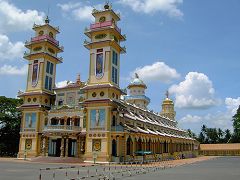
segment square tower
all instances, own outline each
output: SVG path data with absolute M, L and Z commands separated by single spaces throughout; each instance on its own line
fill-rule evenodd
M 87 121 L 86 150 L 85 152 L 86 160 L 93 160 L 92 156 L 95 152 L 98 156 L 97 161 L 111 161 L 111 131 L 112 121 L 117 121 L 118 113 L 116 109 L 119 107 L 120 96 L 125 93 L 119 88 L 120 54 L 125 53 L 126 49 L 120 45 L 121 42 L 126 40 L 126 36 L 121 34 L 121 29 L 116 25 L 120 19 L 120 16 L 114 12 L 110 6 L 106 4 L 103 10 L 98 10 L 94 9 L 92 13 L 95 19 L 95 22 L 85 29 L 85 35 L 91 40 L 89 41 L 85 40 L 84 45 L 90 52 L 89 78 L 87 84 L 83 89 L 86 93 L 86 100 L 82 103 L 85 108 L 85 114 Z

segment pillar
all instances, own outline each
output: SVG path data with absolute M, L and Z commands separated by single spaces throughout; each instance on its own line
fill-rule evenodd
M 136 150 L 136 142 L 134 137 L 133 139 L 133 146 L 132 151 L 133 149 L 133 156 Z
M 77 137 L 77 150 L 76 148 L 77 153 L 77 157 L 80 158 L 80 155 L 81 150 L 80 146 L 81 148 L 80 143 L 80 137 Z
M 66 141 L 66 145 L 65 148 L 66 146 L 65 151 L 65 157 L 68 157 L 68 147 L 69 139 L 67 137 Z
M 64 138 L 62 136 L 61 143 L 61 147 L 60 148 L 61 152 L 60 153 L 60 157 L 64 157 Z

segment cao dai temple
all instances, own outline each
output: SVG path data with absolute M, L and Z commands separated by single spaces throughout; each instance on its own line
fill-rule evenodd
M 121 33 L 121 29 L 117 26 L 120 16 L 114 12 L 107 3 L 102 11 L 94 9 L 92 13 L 95 19 L 95 23 L 86 28 L 84 34 L 88 37 L 89 41 L 85 41 L 84 45 L 89 51 L 90 56 L 89 63 L 89 75 L 87 83 L 80 80 L 80 74 L 74 83 L 68 83 L 65 87 L 55 88 L 56 70 L 56 66 L 64 61 L 58 54 L 64 51 L 57 40 L 57 36 L 59 29 L 51 25 L 47 16 L 44 25 L 34 25 L 35 36 L 25 43 L 28 52 L 25 52 L 24 57 L 28 62 L 28 67 L 27 86 L 25 92 L 19 92 L 19 97 L 23 99 L 23 104 L 20 108 L 23 114 L 21 124 L 19 152 L 17 157 L 21 158 L 44 157 L 54 156 L 55 157 L 75 157 L 82 160 L 89 161 L 93 161 L 93 156 L 98 162 L 123 161 L 128 161 L 134 158 L 138 158 L 138 152 L 150 152 L 145 158 L 175 156 L 190 156 L 198 147 L 198 142 L 194 139 L 188 137 L 187 132 L 179 128 L 175 119 L 174 102 L 169 98 L 167 92 L 166 97 L 162 103 L 162 111 L 158 113 L 148 110 L 148 105 L 151 101 L 145 94 L 147 86 L 136 73 L 134 80 L 128 84 L 128 93 L 119 87 L 120 57 L 121 53 L 126 53 L 126 48 L 121 46 L 121 42 L 126 40 L 126 36 Z

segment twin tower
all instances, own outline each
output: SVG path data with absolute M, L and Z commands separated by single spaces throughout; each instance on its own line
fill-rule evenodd
M 90 39 L 84 41 L 84 45 L 90 52 L 89 78 L 85 86 L 80 89 L 84 94 L 85 98 L 78 103 L 82 108 L 81 112 L 86 120 L 85 135 L 84 143 L 85 159 L 91 159 L 92 153 L 98 151 L 101 158 L 106 159 L 111 155 L 109 145 L 111 137 L 111 121 L 120 115 L 119 110 L 125 108 L 120 102 L 122 96 L 127 103 L 133 104 L 143 109 L 147 109 L 147 105 L 150 103 L 150 99 L 144 94 L 147 87 L 137 75 L 129 85 L 128 88 L 131 94 L 127 95 L 119 86 L 120 54 L 126 53 L 125 47 L 121 46 L 121 42 L 126 41 L 126 36 L 122 34 L 121 30 L 118 26 L 118 22 L 120 18 L 119 14 L 115 13 L 107 3 L 102 10 L 93 10 L 92 14 L 95 18 L 95 22 L 85 29 L 84 34 Z M 55 103 L 56 98 L 55 91 L 56 68 L 57 64 L 62 63 L 63 59 L 57 55 L 64 51 L 56 37 L 59 32 L 59 27 L 50 26 L 48 16 L 43 25 L 34 25 L 35 36 L 30 41 L 26 41 L 25 46 L 29 51 L 24 53 L 24 57 L 28 62 L 27 88 L 25 92 L 19 92 L 19 97 L 23 98 L 23 104 L 20 108 L 23 113 L 21 124 L 19 152 L 19 157 L 27 156 L 32 157 L 40 155 L 42 151 L 48 145 L 45 145 L 48 137 L 43 137 L 44 128 L 50 121 L 48 115 L 49 111 Z M 171 119 L 175 119 L 174 104 L 167 96 L 162 105 L 162 111 L 160 114 Z M 60 149 L 68 147 L 64 138 L 70 137 L 69 130 L 62 129 L 67 135 L 61 136 L 55 133 L 56 138 L 62 138 L 62 143 L 59 147 Z M 59 110 L 60 115 L 64 110 Z M 58 151 L 58 140 L 56 148 Z M 49 136 L 53 135 L 50 132 Z

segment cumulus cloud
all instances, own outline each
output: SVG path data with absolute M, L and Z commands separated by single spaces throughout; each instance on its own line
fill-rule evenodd
M 29 65 L 25 65 L 21 67 L 20 67 L 9 65 L 2 65 L 4 66 L 0 67 L 0 75 L 23 75 L 27 74 L 28 66 Z
M 215 91 L 213 87 L 213 85 L 211 81 L 205 74 L 196 72 L 189 72 L 186 76 L 184 81 L 180 82 L 178 85 L 172 85 L 169 90 L 169 92 L 175 94 L 176 101 L 175 102 L 176 107 L 183 108 L 208 108 L 212 106 L 214 106 L 220 103 L 220 100 L 219 100 L 214 97 Z
M 69 3 L 61 4 L 56 5 L 59 6 L 63 12 L 64 13 L 69 13 L 75 20 L 84 21 L 94 21 L 94 17 L 92 15 L 92 11 L 94 7 L 81 3 L 77 2 L 79 3 L 67 2 Z M 98 9 L 99 9 L 103 6 L 101 5 L 96 5 L 95 7 Z
M 200 124 L 198 125 L 199 127 L 203 124 L 205 124 L 209 127 L 213 127 L 233 130 L 232 123 L 232 116 L 235 115 L 240 104 L 240 97 L 236 98 L 236 99 L 228 97 L 229 98 L 225 98 L 225 102 L 224 107 L 225 105 L 225 110 L 220 111 L 213 113 L 214 112 L 206 114 L 208 115 L 199 116 L 195 115 L 191 115 L 189 114 L 183 117 L 179 120 L 180 124 L 186 124 L 186 126 L 189 126 L 189 123 L 196 124 Z
M 142 79 L 145 81 L 160 81 L 166 83 L 168 83 L 175 79 L 179 78 L 180 76 L 175 69 L 170 67 L 163 62 L 156 62 L 151 65 L 147 65 L 143 67 L 139 67 L 135 69 L 135 71 L 130 74 L 132 75 L 137 72 L 141 79 Z
M 240 105 L 240 97 L 239 97 L 235 99 L 233 98 L 226 98 L 225 101 L 226 106 L 229 111 L 231 112 L 232 116 L 236 114 L 234 113 L 236 113 L 238 108 Z
M 152 14 L 150 13 L 160 12 L 164 14 L 166 14 L 171 17 L 176 17 L 180 18 L 183 17 L 183 12 L 177 7 L 184 2 L 182 1 L 184 0 L 119 0 L 118 2 L 124 5 L 131 7 L 132 10 L 136 12 L 142 12 L 146 14 Z
M 180 119 L 180 122 L 185 123 L 195 123 L 200 122 L 202 118 L 199 116 L 194 115 L 194 116 L 189 114 Z
M 27 30 L 31 29 L 34 23 L 41 24 L 43 21 L 44 17 L 44 13 L 40 12 L 39 12 L 36 10 L 28 10 L 24 11 L 16 7 L 16 6 L 5 0 L 0 0 L 0 15 L 1 19 L 0 24 L 0 33 L 5 33 L 11 31 L 18 31 Z
M 71 81 L 65 80 L 63 81 L 57 82 L 56 85 L 57 88 L 61 88 L 67 86 L 68 83 L 74 83 Z
M 18 42 L 12 43 L 6 35 L 4 35 L 0 34 L 0 61 L 9 60 L 16 58 L 19 58 L 23 56 L 24 46 L 23 42 Z

